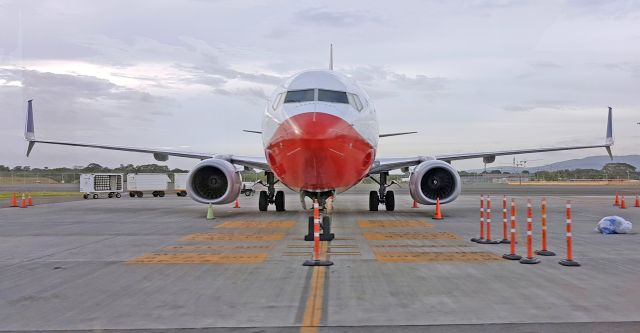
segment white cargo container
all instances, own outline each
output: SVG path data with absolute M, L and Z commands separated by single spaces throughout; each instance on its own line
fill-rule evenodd
M 182 196 L 183 197 L 187 195 L 186 189 L 186 185 L 188 174 L 189 173 L 174 173 L 174 188 L 178 196 Z
M 127 189 L 131 197 L 137 196 L 138 197 L 143 197 L 143 192 L 152 192 L 153 197 L 163 197 L 168 188 L 168 184 L 170 181 L 169 177 L 165 174 L 138 173 L 136 174 L 127 174 Z
M 114 197 L 118 198 L 122 197 L 120 193 L 124 192 L 123 185 L 123 174 L 105 173 L 94 173 L 90 174 L 80 174 L 80 191 L 83 195 L 84 199 L 88 199 L 90 195 L 95 199 L 99 198 L 99 193 L 107 193 L 108 198 Z

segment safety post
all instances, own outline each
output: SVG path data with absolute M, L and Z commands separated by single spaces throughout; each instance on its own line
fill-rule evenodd
M 621 197 L 620 205 L 619 208 L 622 209 L 626 209 L 626 206 L 624 194 L 622 194 Z
M 640 198 L 637 192 L 635 198 L 635 203 L 634 207 L 639 208 L 640 208 Z
M 514 252 L 517 250 L 515 249 L 516 241 L 516 210 L 515 199 L 511 199 L 511 227 L 510 231 L 511 235 L 510 246 L 510 254 L 504 254 L 503 257 L 504 259 L 513 260 L 520 260 L 522 257 Z
M 414 200 L 413 199 L 413 203 L 411 208 L 418 208 L 417 202 Z
M 558 263 L 564 266 L 581 266 L 578 262 L 573 260 L 572 247 L 572 221 L 571 206 L 571 202 L 567 200 L 566 207 L 566 234 L 567 250 L 567 254 L 566 259 L 562 260 Z
M 486 239 L 482 240 L 478 240 L 477 243 L 486 244 L 500 244 L 498 243 L 500 242 L 491 240 L 491 198 L 489 194 L 486 199 L 485 221 L 486 227 Z
M 240 208 L 239 204 L 239 200 L 236 198 L 234 205 L 233 209 L 234 208 Z
M 11 205 L 10 207 L 18 207 L 16 193 L 17 192 L 13 192 L 12 196 Z
M 206 219 L 209 220 L 215 219 L 213 207 L 211 203 L 209 203 L 207 211 L 207 214 Z
M 536 264 L 540 263 L 540 259 L 533 257 L 532 242 L 532 208 L 531 201 L 532 200 L 528 199 L 527 206 L 527 256 L 519 261 L 522 264 Z
M 484 197 L 481 193 L 480 202 L 480 234 L 478 238 L 472 238 L 471 241 L 476 242 L 481 241 L 479 240 L 484 240 Z
M 434 214 L 435 215 L 431 218 L 435 220 L 439 220 L 443 219 L 441 212 L 440 201 L 438 196 L 436 199 L 436 205 Z
M 546 256 L 555 256 L 555 253 L 547 249 L 547 213 L 546 198 L 543 197 L 541 203 L 541 229 L 542 227 L 541 236 L 542 236 L 541 243 L 541 250 L 534 251 L 537 255 Z
M 616 206 L 619 206 L 620 204 L 619 198 L 619 194 L 620 193 L 616 192 L 615 198 L 614 200 L 614 204 L 612 205 Z
M 508 234 L 507 209 L 507 199 L 505 194 L 503 197 L 503 210 L 502 208 L 503 216 L 503 239 L 499 242 L 505 244 L 509 244 L 510 242 L 508 238 Z
M 29 191 L 28 196 L 27 205 L 29 206 L 33 206 L 33 203 L 32 198 L 30 193 Z
M 328 266 L 333 265 L 333 262 L 326 260 L 320 260 L 320 222 L 319 205 L 317 199 L 314 199 L 313 208 L 314 230 L 313 237 L 314 235 L 314 242 L 313 255 L 312 260 L 306 260 L 303 264 L 303 266 Z
M 25 194 L 23 193 L 22 192 L 21 204 L 21 208 L 27 208 L 27 203 L 25 198 Z

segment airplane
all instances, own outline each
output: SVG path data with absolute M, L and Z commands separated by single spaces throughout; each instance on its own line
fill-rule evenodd
M 300 200 L 305 210 L 304 198 L 316 199 L 322 207 L 337 194 L 344 192 L 368 176 L 378 184 L 379 190 L 369 192 L 369 211 L 377 211 L 382 204 L 388 212 L 395 209 L 395 193 L 387 188 L 393 184 L 386 181 L 391 170 L 411 171 L 409 183 L 410 195 L 417 202 L 424 205 L 435 205 L 438 199 L 443 204 L 454 201 L 461 193 L 461 181 L 457 170 L 451 165 L 452 161 L 482 158 L 484 163 L 493 163 L 497 156 L 594 148 L 604 148 L 612 159 L 611 147 L 614 143 L 612 127 L 612 108 L 609 106 L 605 140 L 602 144 L 477 152 L 392 158 L 384 158 L 377 155 L 379 138 L 416 133 L 410 132 L 380 134 L 375 107 L 366 92 L 347 76 L 333 70 L 333 53 L 331 48 L 329 69 L 308 70 L 295 74 L 278 86 L 268 100 L 262 120 L 262 131 L 246 131 L 261 134 L 264 148 L 264 156 L 247 156 L 179 151 L 171 150 L 35 139 L 32 99 L 28 101 L 25 130 L 28 157 L 36 143 L 95 148 L 152 154 L 157 161 L 167 161 L 170 156 L 198 159 L 202 160 L 189 173 L 187 180 L 187 191 L 193 200 L 207 204 L 227 204 L 235 201 L 241 192 L 242 180 L 236 165 L 265 171 L 267 189 L 259 192 L 258 209 L 266 212 L 269 205 L 275 205 L 275 211 L 285 211 L 284 191 L 275 191 L 275 184 L 279 182 L 300 194 Z M 371 175 L 379 175 L 378 180 Z

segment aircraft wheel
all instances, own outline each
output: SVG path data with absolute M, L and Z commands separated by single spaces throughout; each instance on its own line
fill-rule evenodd
M 385 207 L 387 211 L 394 211 L 395 207 L 395 201 L 394 192 L 392 191 L 387 191 L 385 195 Z
M 378 211 L 379 201 L 379 196 L 377 191 L 370 191 L 369 200 L 369 210 L 372 211 Z
M 259 200 L 259 210 L 262 211 L 267 211 L 268 207 L 268 198 L 267 191 L 260 191 Z
M 277 191 L 275 197 L 276 212 L 277 211 L 285 211 L 285 199 L 284 192 L 282 191 Z

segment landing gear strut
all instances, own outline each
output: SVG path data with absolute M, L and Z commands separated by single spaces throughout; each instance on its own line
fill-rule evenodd
M 395 208 L 395 199 L 393 191 L 387 191 L 388 187 L 397 183 L 394 181 L 388 184 L 387 183 L 388 172 L 381 172 L 379 181 L 371 176 L 368 177 L 379 185 L 379 191 L 371 191 L 369 197 L 369 211 L 378 211 L 378 207 L 380 204 L 384 204 L 387 211 L 393 211 Z
M 267 211 L 269 204 L 275 204 L 276 208 L 276 211 L 285 211 L 285 199 L 283 191 L 275 191 L 275 184 L 280 180 L 276 180 L 273 172 L 266 171 L 265 174 L 267 177 L 267 182 L 266 186 L 261 180 L 260 184 L 267 187 L 267 191 L 260 191 L 259 196 L 259 211 Z

